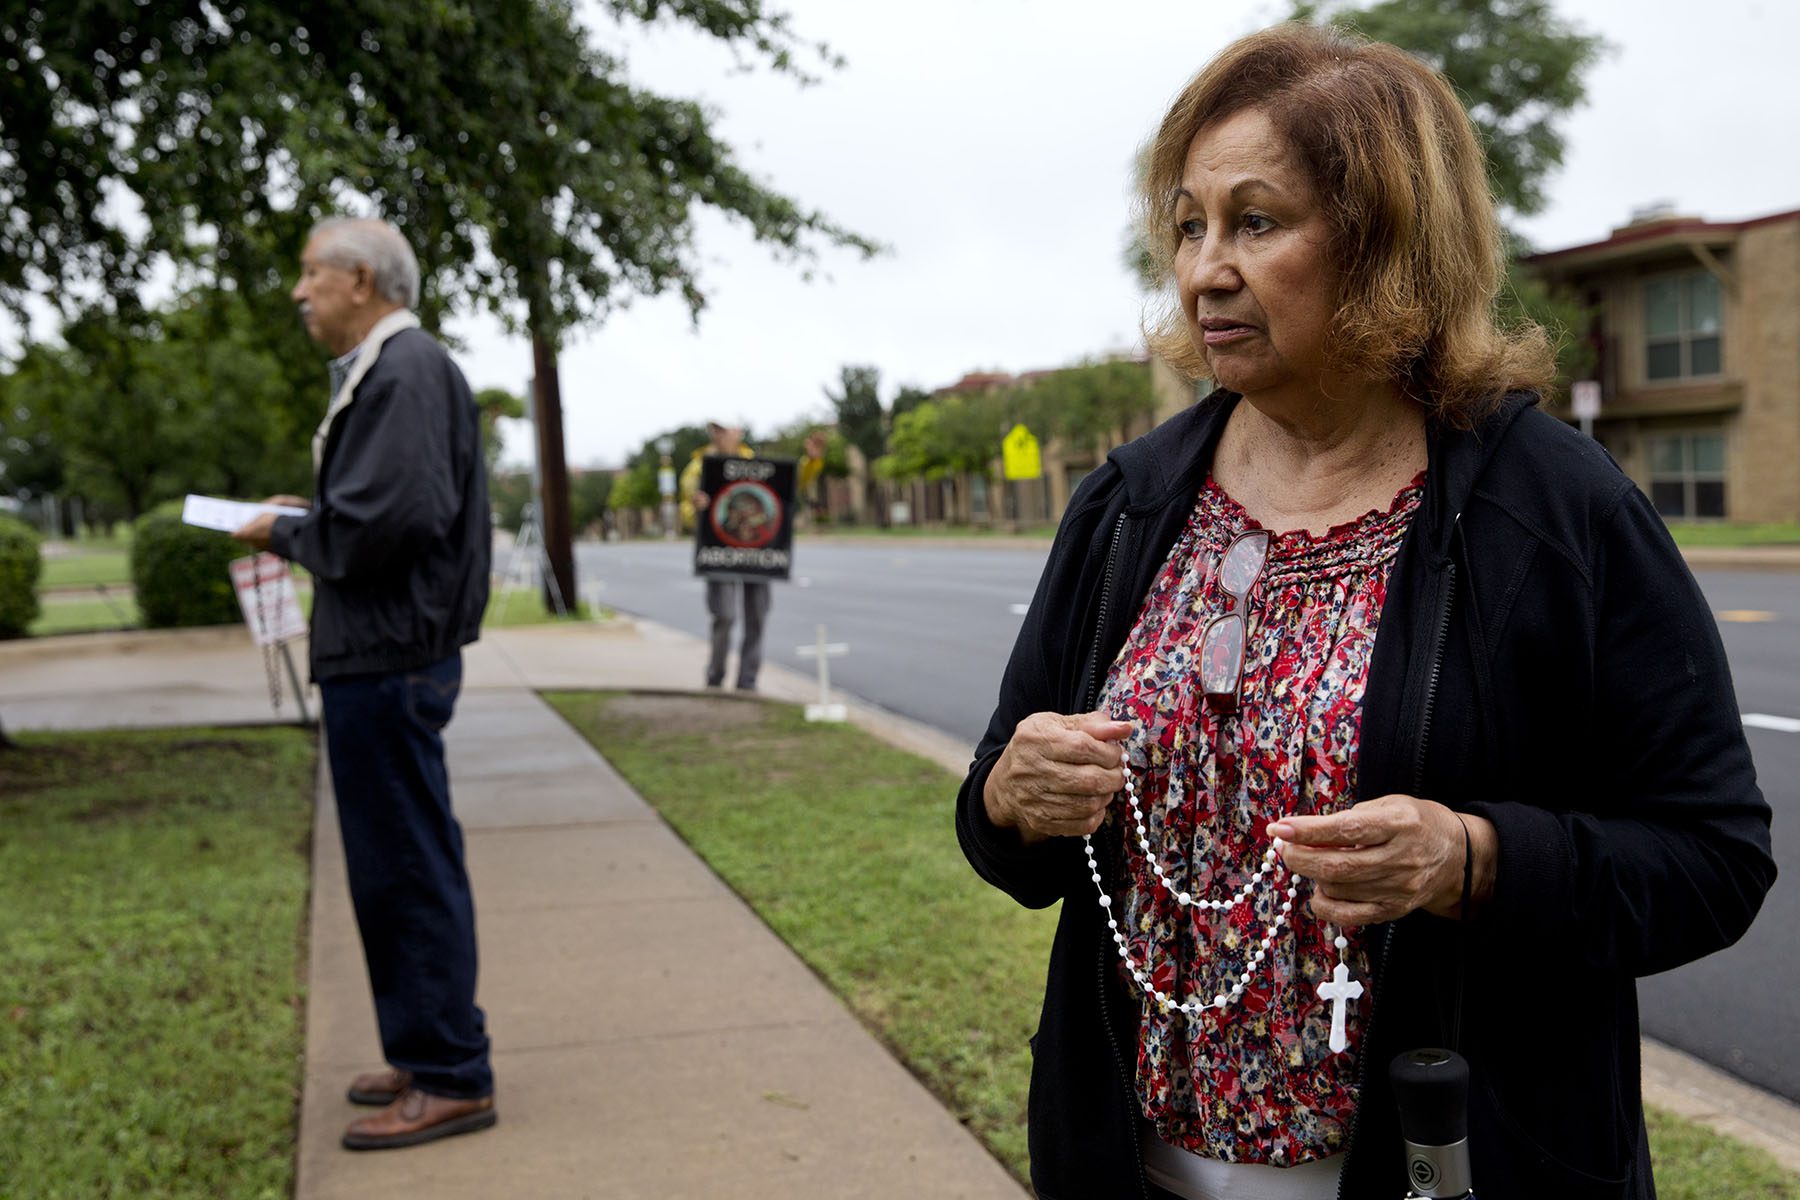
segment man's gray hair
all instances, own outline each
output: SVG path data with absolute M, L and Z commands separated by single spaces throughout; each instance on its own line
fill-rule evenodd
M 413 249 L 395 226 L 379 219 L 338 217 L 324 220 L 314 226 L 309 240 L 317 239 L 319 259 L 332 265 L 347 269 L 366 265 L 372 273 L 375 290 L 383 298 L 413 310 L 417 305 L 420 293 L 420 270 Z

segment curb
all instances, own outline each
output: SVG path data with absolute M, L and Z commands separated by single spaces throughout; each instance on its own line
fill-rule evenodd
M 1674 1048 L 1645 1037 L 1641 1042 L 1642 1088 L 1645 1102 L 1703 1125 L 1724 1136 L 1759 1147 L 1769 1153 L 1786 1169 L 1800 1174 L 1800 1106 L 1744 1082 Z
M 1699 546 L 1681 547 L 1681 553 L 1691 569 L 1725 569 L 1800 570 L 1800 546 L 1779 545 L 1758 547 L 1711 547 Z
M 966 773 L 972 760 L 972 747 L 949 734 L 886 709 L 834 686 L 831 690 L 832 701 L 844 704 L 851 724 L 894 747 L 922 756 L 960 777 Z M 730 689 L 668 688 L 634 688 L 629 690 L 651 694 L 673 694 L 803 704 L 818 700 L 817 677 L 765 659 L 759 678 L 764 686 L 747 696 Z M 689 641 L 703 646 L 705 640 L 649 618 L 635 615 L 630 618 L 639 629 L 660 639 Z
M 133 653 L 143 650 L 177 650 L 184 647 L 209 648 L 231 645 L 248 645 L 251 639 L 247 628 L 240 622 L 227 625 L 148 630 L 141 629 L 44 635 L 0 642 L 0 662 L 113 653 Z M 294 644 L 304 645 L 304 638 Z

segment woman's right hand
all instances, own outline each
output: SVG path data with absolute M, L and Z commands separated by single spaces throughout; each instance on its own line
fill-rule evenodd
M 987 780 L 982 798 L 989 818 L 998 827 L 1016 829 L 1028 845 L 1051 837 L 1090 835 L 1101 823 L 1110 800 L 1125 785 L 1124 750 L 1118 743 L 1132 732 L 1132 723 L 1113 719 L 1101 711 L 1070 716 L 1043 711 L 1021 720 Z

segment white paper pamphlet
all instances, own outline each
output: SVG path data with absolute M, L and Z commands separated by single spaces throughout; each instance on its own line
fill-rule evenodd
M 308 512 L 304 508 L 237 501 L 188 493 L 184 502 L 182 517 L 183 523 L 230 533 L 240 528 L 259 515 L 266 513 L 281 515 L 304 516 Z

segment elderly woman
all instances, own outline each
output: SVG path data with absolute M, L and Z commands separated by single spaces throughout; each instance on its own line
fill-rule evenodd
M 1195 78 L 1164 117 L 1147 171 L 1146 213 L 1179 301 L 1151 345 L 1174 365 L 1221 385 L 1209 398 L 1111 456 L 1073 498 L 1004 677 L 997 708 L 958 801 L 958 837 L 979 874 L 1029 907 L 1063 902 L 1038 1033 L 1029 1110 L 1033 1181 L 1042 1197 L 1393 1198 L 1407 1186 L 1387 1063 L 1414 1047 L 1455 1046 L 1471 1062 L 1470 1151 L 1482 1200 L 1653 1196 L 1639 1089 L 1635 980 L 1727 946 L 1746 930 L 1774 876 L 1767 826 L 1719 638 L 1702 596 L 1652 507 L 1598 446 L 1535 407 L 1554 370 L 1543 332 L 1495 325 L 1501 245 L 1475 134 L 1446 81 L 1395 48 L 1289 25 L 1238 41 Z

